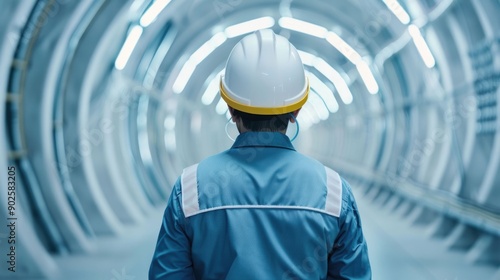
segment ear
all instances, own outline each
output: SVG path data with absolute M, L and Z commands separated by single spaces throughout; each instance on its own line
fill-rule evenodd
M 299 113 L 301 109 L 299 109 L 294 111 L 290 114 L 294 114 L 292 115 L 296 118 L 294 119 L 295 118 L 291 118 L 290 121 L 291 123 L 295 123 L 295 120 L 298 116 Z

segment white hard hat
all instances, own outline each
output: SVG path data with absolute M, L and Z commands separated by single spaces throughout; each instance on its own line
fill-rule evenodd
M 275 115 L 289 113 L 301 108 L 307 100 L 309 91 L 309 82 L 305 75 L 303 64 L 295 47 L 284 37 L 276 34 L 271 29 L 263 29 L 243 38 L 233 49 L 229 56 L 226 66 L 225 75 L 221 75 L 220 88 L 221 96 L 229 106 L 243 112 L 259 115 Z

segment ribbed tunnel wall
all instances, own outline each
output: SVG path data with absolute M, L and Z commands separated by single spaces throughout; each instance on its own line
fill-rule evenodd
M 112 236 L 123 236 L 158 207 L 163 207 L 173 183 L 184 167 L 232 145 L 224 131 L 227 115 L 214 87 L 229 52 L 241 36 L 230 37 L 226 27 L 257 18 L 271 17 L 272 29 L 288 38 L 302 53 L 306 70 L 317 79 L 312 88 L 316 102 L 309 105 L 300 116 L 301 132 L 295 144 L 300 150 L 339 170 L 381 207 L 403 210 L 415 226 L 426 226 L 433 237 L 446 241 L 450 249 L 460 249 L 471 261 L 500 266 L 500 123 L 498 119 L 500 92 L 500 2 L 495 0 L 399 1 L 410 15 L 412 25 L 421 32 L 433 54 L 434 64 L 426 66 L 410 33 L 413 27 L 401 23 L 382 1 L 254 1 L 232 0 L 204 1 L 156 1 L 169 3 L 154 21 L 148 23 L 144 16 L 155 3 L 148 0 L 129 1 L 113 0 L 2 0 L 0 12 L 0 128 L 1 212 L 3 222 L 9 217 L 7 167 L 15 167 L 17 233 L 17 277 L 44 276 L 49 278 L 60 269 L 52 258 L 63 255 L 83 255 L 94 250 L 99 239 Z M 284 28 L 283 17 L 294 18 L 324 27 L 329 32 L 326 38 Z M 322 70 L 325 65 L 335 70 L 350 89 L 352 102 L 345 101 L 336 86 Z M 363 63 L 357 64 L 328 40 L 336 33 L 359 53 Z M 377 89 L 370 88 L 360 74 L 364 64 L 373 75 Z M 5 227 L 0 230 L 0 252 L 8 252 L 8 232 Z M 204 58 L 191 55 L 204 46 L 214 46 Z M 131 44 L 130 58 L 124 62 L 118 56 Z M 7 270 L 8 263 L 2 261 L 0 275 L 11 277 Z

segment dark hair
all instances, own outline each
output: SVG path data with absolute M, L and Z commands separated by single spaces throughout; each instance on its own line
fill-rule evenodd
M 279 132 L 286 131 L 289 121 L 291 117 L 290 113 L 283 114 L 277 115 L 257 115 L 244 112 L 234 109 L 233 115 L 241 118 L 243 124 L 246 129 L 253 131 L 268 131 Z

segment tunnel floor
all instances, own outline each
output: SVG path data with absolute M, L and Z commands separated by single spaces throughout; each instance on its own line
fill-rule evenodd
M 500 279 L 500 269 L 491 266 L 470 263 L 463 252 L 448 250 L 442 241 L 428 237 L 426 228 L 412 225 L 401 216 L 397 211 L 393 213 L 371 201 L 362 188 L 354 188 L 354 193 L 356 197 L 361 215 L 364 231 L 368 244 L 374 280 L 464 280 L 473 279 L 496 280 Z M 159 209 L 139 227 L 125 231 L 126 235 L 119 238 L 104 239 L 98 244 L 96 252 L 84 256 L 58 257 L 56 261 L 58 266 L 63 269 L 55 280 L 63 279 L 84 280 L 94 279 L 111 280 L 138 280 L 147 279 L 147 272 L 164 209 Z

